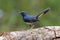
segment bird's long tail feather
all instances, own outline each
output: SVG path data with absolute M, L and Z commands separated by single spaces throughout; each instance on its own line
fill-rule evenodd
M 41 12 L 39 12 L 41 13 L 36 16 L 37 18 L 42 16 L 47 13 L 50 9 L 51 8 L 47 8 L 45 9 Z

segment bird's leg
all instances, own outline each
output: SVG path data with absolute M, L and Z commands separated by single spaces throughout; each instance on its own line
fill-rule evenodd
M 33 23 L 27 23 L 29 27 L 29 30 L 33 25 Z
M 35 23 L 27 23 L 31 28 L 29 29 L 33 29 L 35 27 Z
M 26 23 L 30 26 L 32 26 L 34 24 L 32 23 Z
M 32 25 L 30 29 L 33 29 L 35 26 L 36 25 Z
M 30 30 L 31 29 L 32 29 L 36 26 L 34 25 L 38 22 L 34 22 L 31 26 Z

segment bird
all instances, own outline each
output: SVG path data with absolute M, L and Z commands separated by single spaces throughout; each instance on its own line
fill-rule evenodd
M 47 8 L 43 10 L 38 14 L 34 16 L 29 15 L 27 12 L 23 11 L 20 12 L 21 16 L 22 14 L 23 21 L 31 25 L 32 24 L 40 20 L 38 18 L 46 14 L 50 9 L 51 8 Z

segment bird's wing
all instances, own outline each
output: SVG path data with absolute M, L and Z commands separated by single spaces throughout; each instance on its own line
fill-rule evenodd
M 51 8 L 48 8 L 44 9 L 44 10 L 39 13 L 41 14 L 36 15 L 37 18 L 42 16 L 47 13 L 50 9 Z

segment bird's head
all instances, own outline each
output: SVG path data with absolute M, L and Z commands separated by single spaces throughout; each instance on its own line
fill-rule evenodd
M 23 16 L 26 16 L 27 14 L 27 13 L 23 11 L 19 13 Z

